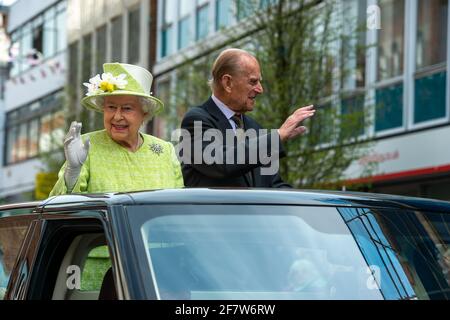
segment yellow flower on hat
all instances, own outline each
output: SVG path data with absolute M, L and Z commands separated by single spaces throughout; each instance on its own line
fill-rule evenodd
M 113 92 L 115 89 L 115 85 L 106 81 L 102 81 L 99 86 L 102 91 L 107 92 Z
M 121 74 L 115 78 L 111 73 L 103 73 L 102 76 L 98 74 L 89 80 L 89 83 L 82 84 L 87 87 L 88 91 L 86 95 L 89 96 L 95 95 L 106 92 L 112 92 L 118 89 L 124 89 L 128 83 L 125 79 L 127 74 Z

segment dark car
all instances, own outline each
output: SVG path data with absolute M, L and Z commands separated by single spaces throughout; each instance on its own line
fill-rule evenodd
M 111 194 L 58 196 L 39 203 L 0 206 L 0 294 L 5 299 L 225 299 L 272 299 L 450 299 L 450 202 L 374 194 L 330 192 L 228 189 L 183 189 Z

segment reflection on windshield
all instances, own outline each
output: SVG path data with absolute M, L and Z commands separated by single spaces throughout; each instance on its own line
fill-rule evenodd
M 369 264 L 377 266 L 380 276 L 377 281 L 385 297 L 389 299 L 450 299 L 450 283 L 449 279 L 450 253 L 449 249 L 450 239 L 450 218 L 448 214 L 414 212 L 405 210 L 341 208 L 339 210 L 349 226 Z
M 204 206 L 205 212 L 216 212 L 216 214 L 184 214 L 160 216 L 144 222 L 140 229 L 146 249 L 148 261 L 156 283 L 159 298 L 164 299 L 375 299 L 383 298 L 377 286 L 367 286 L 371 275 L 367 273 L 368 267 L 350 232 L 335 208 L 318 208 L 255 206 L 249 206 L 242 215 L 224 213 L 243 211 L 242 207 L 224 206 L 220 208 Z

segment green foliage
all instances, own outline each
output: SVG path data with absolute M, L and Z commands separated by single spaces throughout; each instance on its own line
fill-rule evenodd
M 165 128 L 165 134 L 163 138 L 167 140 L 171 140 L 171 135 L 172 131 L 179 127 L 181 119 L 190 107 L 201 105 L 211 94 L 211 90 L 208 84 L 210 72 L 210 68 L 216 56 L 214 53 L 209 53 L 199 58 L 195 59 L 184 57 L 184 63 L 176 69 L 175 84 L 171 89 L 169 79 L 166 81 L 160 81 L 158 87 L 157 96 L 165 103 L 165 112 L 157 116 L 164 120 Z M 208 50 L 206 46 L 200 50 Z
M 261 65 L 265 91 L 252 115 L 267 128 L 277 128 L 299 107 L 314 104 L 317 110 L 315 117 L 304 123 L 309 129 L 309 133 L 286 143 L 287 158 L 283 160 L 281 170 L 284 177 L 295 186 L 301 188 L 340 188 L 344 173 L 351 163 L 363 156 L 370 150 L 371 142 L 363 140 L 364 129 L 370 125 L 368 109 L 364 100 L 359 102 L 359 106 L 353 105 L 344 112 L 340 102 L 340 88 L 336 88 L 336 81 L 343 80 L 356 71 L 346 68 L 346 61 L 354 57 L 361 49 L 353 39 L 359 35 L 358 29 L 351 30 L 340 25 L 338 2 L 333 0 L 322 2 L 299 0 L 278 0 L 259 8 L 259 13 L 248 17 L 256 31 L 253 36 L 254 52 Z M 338 51 L 339 44 L 345 44 L 346 50 Z M 253 8 L 257 7 L 259 1 L 253 1 Z

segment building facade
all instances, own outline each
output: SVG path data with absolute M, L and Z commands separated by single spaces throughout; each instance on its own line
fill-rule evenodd
M 10 9 L 10 16 L 7 27 L 11 40 L 12 63 L 9 77 L 6 82 L 1 127 L 2 158 L 0 198 L 9 201 L 27 200 L 33 197 L 36 175 L 47 170 L 41 156 L 60 149 L 67 125 L 73 119 L 83 122 L 83 132 L 102 128 L 101 115 L 82 109 L 79 102 L 86 92 L 82 83 L 101 71 L 103 62 L 120 62 L 136 64 L 151 70 L 154 76 L 154 92 L 167 106 L 163 115 L 156 118 L 147 129 L 150 133 L 169 140 L 187 108 L 201 103 L 208 98 L 207 79 L 212 57 L 227 46 L 247 47 L 248 27 L 242 20 L 248 13 L 243 14 L 234 0 L 34 0 L 18 0 Z M 355 70 L 352 76 L 340 81 L 335 86 L 346 93 L 333 100 L 342 114 L 351 109 L 368 109 L 366 116 L 372 121 L 357 134 L 375 139 L 376 143 L 370 155 L 354 163 L 345 173 L 349 182 L 366 181 L 361 175 L 367 165 L 377 162 L 378 168 L 371 180 L 371 191 L 450 199 L 450 148 L 446 148 L 446 136 L 450 134 L 449 45 L 448 0 L 341 0 L 342 11 L 346 13 L 342 18 L 353 17 L 356 24 L 367 24 L 366 30 L 356 39 L 367 48 L 347 64 Z M 179 101 L 179 97 L 185 93 L 176 88 L 184 80 L 183 74 L 186 63 L 192 67 L 205 69 L 205 93 Z M 372 12 L 378 13 L 374 25 L 369 23 Z M 230 31 L 238 41 L 230 44 Z
M 0 199 L 7 202 L 15 202 L 33 199 L 36 175 L 47 170 L 46 165 L 40 159 L 41 155 L 51 153 L 60 146 L 59 141 L 64 137 L 64 118 L 63 109 L 66 78 L 66 12 L 67 4 L 66 0 L 18 0 L 9 9 L 9 15 L 7 30 L 11 40 L 9 76 L 5 83 L 4 109 L 4 119 L 1 123 L 3 153 L 1 170 Z
M 381 1 L 369 1 L 367 5 L 378 5 L 380 9 L 381 30 L 367 31 L 367 42 L 377 44 L 368 49 L 366 61 L 366 98 L 375 107 L 373 111 L 373 125 L 367 129 L 369 135 L 375 137 L 377 142 L 371 155 L 362 159 L 352 167 L 355 171 L 371 162 L 378 162 L 378 170 L 373 179 L 373 191 L 380 192 L 429 197 L 450 200 L 450 153 L 446 145 L 446 136 L 450 134 L 449 111 L 449 41 L 448 0 L 427 0 L 383 0 Z M 355 174 L 349 169 L 349 175 Z
M 37 1 L 19 0 L 10 7 L 10 17 L 7 30 L 11 38 L 10 53 L 11 59 L 9 75 L 5 85 L 5 99 L 2 126 L 2 161 L 0 191 L 0 199 L 4 202 L 13 202 L 33 200 L 37 197 L 36 188 L 42 173 L 55 173 L 55 168 L 62 163 L 62 143 L 69 123 L 73 120 L 83 121 L 83 132 L 103 128 L 101 116 L 83 109 L 79 103 L 85 93 L 85 88 L 81 85 L 94 75 L 102 72 L 102 64 L 110 61 L 136 64 L 150 69 L 156 52 L 156 45 L 151 43 L 156 27 L 156 1 L 152 0 L 105 0 L 101 1 L 81 0 Z
M 373 138 L 376 142 L 371 154 L 354 163 L 345 173 L 349 182 L 371 181 L 371 191 L 450 199 L 450 148 L 446 147 L 450 132 L 449 103 L 449 41 L 448 0 L 342 0 L 341 4 L 344 14 L 342 19 L 355 18 L 348 20 L 368 27 L 357 39 L 367 48 L 348 63 L 358 72 L 336 85 L 345 92 L 335 103 L 341 112 L 350 109 L 370 107 L 366 115 L 372 121 L 360 134 Z M 229 0 L 158 0 L 157 60 L 153 70 L 156 77 L 156 94 L 172 107 L 167 111 L 180 120 L 184 110 L 177 112 L 180 107 L 175 98 L 181 70 L 184 62 L 204 64 L 210 62 L 201 60 L 213 50 L 218 52 L 227 45 L 226 31 L 240 23 L 237 1 Z M 155 134 L 168 138 L 173 127 L 164 119 L 160 119 L 153 130 Z M 376 171 L 371 179 L 361 179 L 361 173 L 369 163 L 377 163 Z M 192 101 L 191 107 L 203 101 Z

